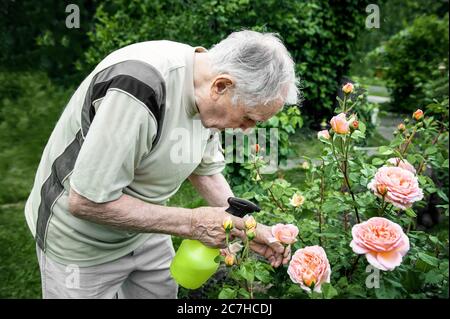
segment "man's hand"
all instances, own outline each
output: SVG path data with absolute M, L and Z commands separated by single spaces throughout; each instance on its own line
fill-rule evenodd
M 225 248 L 226 246 L 225 240 L 226 236 L 222 225 L 224 220 L 229 216 L 233 221 L 233 228 L 230 234 L 231 236 L 230 241 L 236 236 L 246 241 L 245 227 L 243 219 L 229 214 L 225 211 L 226 207 L 202 207 L 193 209 L 191 229 L 192 229 L 192 238 L 200 241 L 208 246 L 214 247 Z M 285 248 L 280 242 L 270 242 L 269 238 L 272 238 L 271 228 L 263 224 L 258 224 L 256 228 L 256 237 L 250 242 L 250 247 L 253 251 L 269 260 L 273 267 L 278 267 L 282 264 L 287 264 L 291 256 L 290 246 Z
M 230 233 L 230 241 L 235 237 L 244 238 L 245 234 L 241 229 L 244 227 L 244 221 L 240 218 L 227 213 L 223 207 L 200 207 L 192 210 L 191 229 L 192 238 L 200 241 L 204 244 L 211 247 L 224 248 L 226 247 L 226 234 L 223 226 L 223 222 L 226 218 L 230 217 L 233 221 L 234 226 Z
M 250 248 L 255 252 L 269 260 L 269 261 L 274 268 L 278 267 L 282 264 L 287 264 L 291 257 L 291 249 L 289 244 L 286 248 L 279 242 L 272 242 L 268 239 L 272 237 L 271 227 L 258 223 L 256 229 L 256 237 L 252 240 L 250 244 Z

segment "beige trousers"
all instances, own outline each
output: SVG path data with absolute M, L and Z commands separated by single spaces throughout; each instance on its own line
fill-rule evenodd
M 172 299 L 177 298 L 178 286 L 170 276 L 169 267 L 174 254 L 171 238 L 167 235 L 154 234 L 143 244 L 130 254 L 111 262 L 89 267 L 79 267 L 75 264 L 65 265 L 54 261 L 47 257 L 39 247 L 37 247 L 37 254 L 41 273 L 42 295 L 45 299 L 73 298 L 80 299 L 90 298 L 95 299 L 108 299 L 112 298 L 129 299 Z

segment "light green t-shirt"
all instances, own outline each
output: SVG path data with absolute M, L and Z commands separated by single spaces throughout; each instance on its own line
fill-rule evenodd
M 119 230 L 74 217 L 68 210 L 68 196 L 70 188 L 94 202 L 101 203 L 116 200 L 124 193 L 148 202 L 162 205 L 177 192 L 182 183 L 190 174 L 211 175 L 219 173 L 224 169 L 225 163 L 218 133 L 205 128 L 201 123 L 194 97 L 193 74 L 194 53 L 206 49 L 169 41 L 149 41 L 128 46 L 118 50 L 107 56 L 82 83 L 71 98 L 56 125 L 44 150 L 35 178 L 34 185 L 25 207 L 25 214 L 28 225 L 39 246 L 51 258 L 64 264 L 76 264 L 83 267 L 100 264 L 122 257 L 135 249 L 151 236 L 169 236 L 162 234 L 137 233 Z

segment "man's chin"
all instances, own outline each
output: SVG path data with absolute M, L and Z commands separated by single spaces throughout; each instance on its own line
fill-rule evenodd
M 209 129 L 213 132 L 221 132 L 225 130 L 225 128 L 222 128 L 212 127 Z

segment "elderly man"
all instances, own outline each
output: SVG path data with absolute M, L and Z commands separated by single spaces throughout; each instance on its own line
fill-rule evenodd
M 227 216 L 227 198 L 234 195 L 221 172 L 225 166 L 218 131 L 227 128 L 251 128 L 259 121 L 267 121 L 287 103 L 297 103 L 297 93 L 294 64 L 285 47 L 275 35 L 242 30 L 232 34 L 209 50 L 169 41 L 151 41 L 130 45 L 108 55 L 80 85 L 65 108 L 45 148 L 25 210 L 28 225 L 36 241 L 44 298 L 176 298 L 178 286 L 170 276 L 169 267 L 174 254 L 171 235 L 198 240 L 211 247 L 224 247 L 226 236 L 221 224 Z M 252 249 L 269 260 L 274 268 L 289 261 L 290 251 L 277 242 L 270 242 L 270 227 L 259 223 Z M 210 206 L 191 209 L 165 206 L 167 200 L 176 193 L 182 183 L 188 178 Z M 191 161 L 174 161 L 172 132 L 180 129 L 191 134 L 190 142 L 184 153 L 195 153 Z M 235 227 L 232 236 L 244 236 L 243 219 L 233 216 Z

